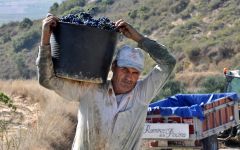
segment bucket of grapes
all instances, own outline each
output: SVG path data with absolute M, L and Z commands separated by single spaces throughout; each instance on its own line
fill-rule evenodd
M 102 83 L 106 81 L 113 57 L 115 50 L 117 39 L 117 33 L 115 29 L 114 23 L 107 18 L 103 17 L 98 19 L 93 19 L 90 14 L 86 13 L 80 13 L 76 14 L 70 14 L 61 18 L 57 26 L 53 31 L 53 33 L 51 36 L 50 42 L 52 50 L 52 57 L 54 69 L 56 76 L 73 80 L 97 83 Z

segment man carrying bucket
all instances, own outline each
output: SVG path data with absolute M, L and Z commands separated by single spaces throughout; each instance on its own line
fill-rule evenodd
M 124 20 L 119 20 L 114 24 L 122 34 L 138 43 L 138 46 L 150 55 L 157 64 L 149 74 L 144 78 L 140 80 L 139 78 L 140 74 L 144 67 L 144 56 L 142 52 L 139 48 L 132 48 L 129 46 L 123 46 L 118 52 L 115 60 L 112 65 L 113 76 L 111 80 L 103 84 L 84 83 L 77 81 L 73 81 L 56 77 L 53 70 L 53 65 L 51 57 L 50 36 L 53 28 L 57 25 L 58 19 L 54 16 L 49 16 L 43 20 L 42 29 L 42 35 L 37 62 L 38 70 L 38 79 L 40 84 L 45 87 L 54 91 L 66 99 L 79 101 L 78 122 L 74 142 L 72 148 L 74 150 L 132 150 L 139 149 L 141 136 L 143 129 L 147 113 L 147 109 L 150 102 L 164 85 L 169 77 L 175 65 L 176 61 L 172 55 L 168 51 L 166 47 L 158 43 L 143 36 Z

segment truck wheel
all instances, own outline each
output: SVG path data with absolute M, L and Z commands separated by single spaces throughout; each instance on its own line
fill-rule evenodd
M 211 135 L 213 136 L 208 136 L 210 137 L 205 138 L 202 140 L 200 141 L 202 141 L 203 149 L 204 150 L 218 150 L 218 144 L 217 135 Z

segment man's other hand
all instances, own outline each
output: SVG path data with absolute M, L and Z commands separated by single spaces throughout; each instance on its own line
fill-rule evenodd
M 121 19 L 115 22 L 115 24 L 116 28 L 125 36 L 128 38 L 129 38 L 137 42 L 139 42 L 142 38 L 143 40 L 143 35 L 141 34 L 133 28 L 130 24 L 126 22 L 122 19 Z
M 42 22 L 42 33 L 41 42 L 41 46 L 48 45 L 50 44 L 50 38 L 52 31 L 53 28 L 56 27 L 58 20 L 59 22 L 59 18 L 56 18 L 58 17 L 52 15 L 48 15 Z

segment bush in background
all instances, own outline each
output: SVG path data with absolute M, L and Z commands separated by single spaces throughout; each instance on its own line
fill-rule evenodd
M 209 77 L 205 78 L 207 79 L 203 79 L 200 85 L 202 89 L 202 90 L 198 92 L 203 93 L 219 93 L 224 92 L 226 83 L 225 78 L 221 76 L 211 76 Z
M 173 80 L 169 80 L 161 90 L 160 92 L 153 101 L 154 101 L 164 98 L 177 94 L 181 93 L 185 93 L 185 89 L 183 84 L 179 81 L 172 79 Z
M 40 37 L 40 32 L 36 30 L 30 30 L 30 31 L 25 34 L 24 34 L 21 36 L 20 36 L 13 40 L 13 45 L 12 45 L 14 49 L 14 52 L 19 52 L 23 50 L 23 49 L 27 49 L 29 50 L 39 41 Z
M 19 23 L 19 27 L 22 28 L 30 28 L 33 24 L 33 22 L 28 18 L 24 18 L 22 22 Z
M 26 79 L 31 79 L 33 75 L 34 77 L 35 73 L 35 70 L 30 69 L 29 66 L 28 66 L 24 56 L 25 53 L 20 52 L 16 54 L 13 57 L 16 64 L 16 68 L 19 73 L 21 76 L 21 78 Z
M 171 8 L 172 13 L 173 13 L 177 14 L 181 12 L 188 6 L 189 0 L 178 0 L 180 1 L 176 1 L 176 2 Z
M 0 43 L 4 44 L 5 43 L 12 40 L 11 39 L 11 38 L 9 33 L 7 33 L 3 35 L 0 39 Z
M 16 106 L 13 105 L 13 101 L 6 95 L 4 93 L 0 92 L 0 102 L 4 103 L 5 105 L 14 110 L 16 110 Z
M 67 0 L 69 1 L 64 1 L 59 5 L 58 5 L 54 3 L 52 7 L 51 6 L 51 11 L 55 13 L 57 14 L 55 15 L 63 14 L 64 12 L 69 10 L 77 6 L 82 7 L 85 5 L 85 0 Z

